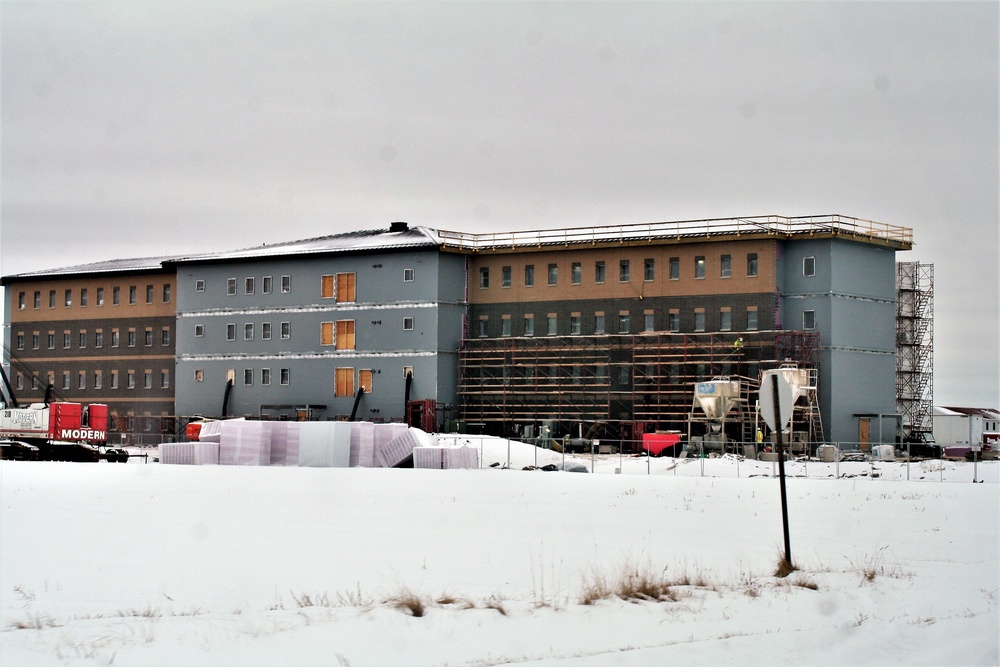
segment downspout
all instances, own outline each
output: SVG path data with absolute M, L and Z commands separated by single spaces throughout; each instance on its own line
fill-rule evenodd
M 351 422 L 355 421 L 357 412 L 361 399 L 365 392 L 364 387 L 359 387 L 350 417 Z
M 228 409 L 230 394 L 234 384 L 234 380 L 230 379 L 227 382 L 224 394 L 224 399 L 222 409 L 222 417 L 225 418 L 228 416 Z

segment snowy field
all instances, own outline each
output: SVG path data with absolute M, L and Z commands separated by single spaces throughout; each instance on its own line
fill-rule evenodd
M 774 576 L 783 542 L 776 466 L 732 457 L 676 460 L 606 456 L 569 459 L 599 474 L 520 470 L 529 465 L 562 464 L 562 455 L 514 442 L 474 438 L 468 443 L 483 452 L 482 470 L 349 469 L 162 465 L 133 459 L 128 465 L 0 461 L 0 665 L 212 666 L 217 665 L 586 665 L 997 665 L 1000 589 L 997 463 L 934 462 L 912 463 L 787 464 L 792 560 L 799 570 L 783 578 Z

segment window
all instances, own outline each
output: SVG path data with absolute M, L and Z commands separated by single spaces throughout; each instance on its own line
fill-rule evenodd
M 35 390 L 39 389 L 39 379 L 37 375 L 32 375 L 31 388 Z M 50 373 L 49 378 L 49 385 L 53 385 L 53 377 Z
M 523 322 L 524 336 L 534 336 L 534 319 L 533 314 L 525 314 Z
M 604 284 L 606 280 L 606 266 L 604 261 L 597 261 L 595 264 L 595 283 L 600 284 Z
M 646 311 L 644 314 L 644 332 L 651 332 L 655 331 L 655 316 L 654 312 L 650 311 Z
M 169 346 L 171 337 L 169 327 L 164 327 L 161 331 L 161 346 Z
M 630 278 L 630 261 L 626 259 L 620 260 L 619 267 L 619 282 L 629 282 Z
M 290 383 L 290 370 L 287 368 L 281 368 L 279 374 L 279 381 L 280 385 L 284 386 L 288 386 Z
M 116 370 L 111 370 L 111 389 L 119 389 L 119 372 Z
M 747 253 L 747 277 L 754 277 L 758 276 L 758 253 Z
M 95 300 L 97 306 L 104 306 L 104 287 L 100 287 L 96 289 Z
M 130 286 L 129 289 L 129 301 L 128 301 L 130 305 L 135 305 L 137 302 L 137 286 Z
M 204 369 L 196 369 L 194 372 L 194 382 L 204 382 Z
M 626 385 L 630 383 L 631 377 L 630 368 L 627 366 L 619 366 L 618 380 L 620 384 Z
M 206 287 L 206 283 L 204 279 L 199 279 L 195 281 L 195 292 L 204 292 Z
M 237 283 L 236 278 L 228 278 L 227 281 L 227 295 L 232 296 L 236 295 L 237 291 Z
M 49 290 L 48 306 L 50 309 L 56 307 L 56 290 Z
M 72 306 L 72 289 L 66 289 L 64 292 L 64 306 L 68 308 Z M 23 304 L 22 307 L 23 309 Z
M 194 330 L 194 335 L 197 337 L 203 337 L 204 335 L 204 325 L 195 325 Z
M 405 268 L 403 274 L 403 282 L 414 282 L 415 272 L 413 268 Z
M 153 332 L 151 328 L 146 328 L 144 332 L 144 343 L 146 347 L 152 346 L 153 342 Z
M 147 285 L 145 290 L 146 294 L 146 304 L 153 304 L 154 294 L 154 285 Z
M 51 350 L 55 348 L 55 333 L 50 331 L 47 335 L 47 348 Z
M 144 372 L 144 389 L 152 389 L 152 372 L 148 370 Z
M 529 264 L 525 266 L 524 271 L 524 283 L 525 287 L 534 287 L 535 281 L 534 266 Z
M 668 311 L 668 330 L 671 332 L 680 332 L 680 316 L 679 311 L 675 310 Z
M 414 321 L 413 317 L 403 317 L 403 331 L 409 331 L 413 330 L 414 326 Z
M 171 297 L 171 284 L 163 284 L 162 289 L 162 299 L 163 303 L 170 303 Z
M 33 307 L 38 310 L 41 306 L 41 291 L 34 291 L 33 298 Z
M 355 320 L 340 320 L 336 322 L 336 346 L 338 350 L 355 349 Z
M 86 331 L 80 331 L 78 337 L 78 348 L 87 348 L 87 340 L 88 336 Z
M 732 331 L 732 323 L 731 310 L 728 308 L 723 308 L 720 312 L 720 331 Z
M 334 345 L 335 339 L 335 335 L 334 322 L 330 321 L 326 322 L 321 322 L 321 340 L 320 342 L 321 346 L 329 346 Z
M 262 294 L 270 294 L 272 291 L 272 276 L 264 276 L 262 279 Z
M 64 371 L 62 375 L 62 389 L 70 389 L 70 376 L 69 371 Z
M 695 279 L 704 279 L 706 270 L 706 261 L 704 256 L 695 256 Z
M 815 310 L 805 310 L 803 313 L 803 317 L 802 321 L 804 330 L 815 330 Z
M 254 333 L 255 325 L 252 323 L 245 323 L 244 328 L 244 340 L 250 341 L 254 339 Z
M 291 293 L 291 275 L 283 275 L 281 279 L 281 293 Z
M 95 371 L 94 378 L 94 389 L 103 389 L 103 376 L 101 371 Z
M 501 336 L 512 336 L 511 323 L 511 319 L 510 315 L 503 315 L 501 321 Z
M 554 263 L 549 263 L 547 269 L 547 283 L 549 286 L 553 286 L 557 285 L 558 279 L 558 264 Z
M 354 368 L 335 368 L 335 397 L 352 397 L 354 394 Z
M 481 316 L 478 322 L 478 337 L 488 337 L 489 321 L 488 316 Z
M 503 266 L 501 272 L 501 284 L 503 288 L 510 288 L 512 285 L 512 266 Z
M 16 350 L 24 350 L 25 336 L 23 332 L 19 332 L 16 337 Z
M 272 327 L 270 322 L 263 322 L 262 325 L 262 331 L 261 336 L 262 340 L 270 340 L 271 338 Z
M 113 329 L 111 333 L 111 347 L 115 348 L 119 347 L 120 343 L 120 333 L 118 329 Z
M 88 288 L 81 288 L 80 293 L 80 307 L 87 307 L 89 300 Z M 38 303 L 40 295 L 36 291 L 36 308 L 38 307 Z
M 655 262 L 653 258 L 648 258 L 644 260 L 644 270 L 643 277 L 644 281 L 653 281 L 655 278 Z
M 549 313 L 547 317 L 547 335 L 553 336 L 558 334 L 558 324 L 557 315 L 553 313 Z
M 630 329 L 630 316 L 628 312 L 620 312 L 618 318 L 618 324 L 619 322 L 618 331 L 620 333 L 625 334 L 629 333 Z
M 352 272 L 350 273 L 338 273 L 336 276 L 336 301 L 339 303 L 352 302 L 356 302 L 356 274 Z
M 127 333 L 127 343 L 128 347 L 136 347 L 136 331 L 134 328 L 130 328 Z
M 244 369 L 244 386 L 252 386 L 253 384 L 254 373 L 253 369 Z
M 245 294 L 250 295 L 255 294 L 255 281 L 254 277 L 245 277 L 244 290 Z
M 705 312 L 703 308 L 695 309 L 695 322 L 694 331 L 701 332 L 705 331 L 706 322 L 705 317 Z
M 373 371 L 370 369 L 364 369 L 359 371 L 359 386 L 367 393 L 371 393 L 373 388 Z
M 282 322 L 280 326 L 280 335 L 281 339 L 290 339 L 290 322 Z
M 669 269 L 669 280 L 680 280 L 680 257 L 670 257 L 668 265 Z
M 489 287 L 489 267 L 480 267 L 479 270 L 479 285 L 481 289 L 485 289 Z
M 22 373 L 17 373 L 15 383 L 15 390 L 24 390 L 24 379 Z
M 815 276 L 815 257 L 809 256 L 803 258 L 803 276 Z
M 723 254 L 720 259 L 720 277 L 725 278 L 730 278 L 732 271 L 732 259 L 730 254 Z
M 571 265 L 571 283 L 577 285 L 581 284 L 582 280 L 582 266 L 580 262 L 573 262 Z
M 229 341 L 234 341 L 236 338 L 236 325 L 233 323 L 229 323 L 227 326 L 227 330 L 226 339 Z
M 164 389 L 169 388 L 170 384 L 170 374 L 168 370 L 161 370 L 161 378 L 160 387 Z
M 78 389 L 86 389 L 86 375 L 85 371 L 78 371 Z
M 129 370 L 127 373 L 127 389 L 135 389 L 135 376 L 134 371 Z
M 605 314 L 602 312 L 596 312 L 595 315 L 595 334 L 605 334 Z
M 118 285 L 112 288 L 112 304 L 116 306 L 120 305 L 121 297 L 121 289 Z
M 261 375 L 260 384 L 263 386 L 269 386 L 271 381 L 271 372 L 269 368 L 262 368 L 261 371 Z
M 18 292 L 18 309 L 23 310 L 26 308 L 26 292 Z
M 63 332 L 63 348 L 68 350 L 71 346 L 71 336 L 70 332 Z
M 579 335 L 581 332 L 581 317 L 580 313 L 572 313 L 570 317 L 570 335 Z

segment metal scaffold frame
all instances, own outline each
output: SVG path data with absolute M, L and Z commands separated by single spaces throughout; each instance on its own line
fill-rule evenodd
M 933 432 L 933 358 L 934 308 L 934 265 L 915 262 L 899 262 L 897 266 L 897 316 L 896 320 L 897 344 L 896 379 L 897 409 L 902 418 L 902 427 L 905 435 Z
M 662 333 L 611 335 L 481 338 L 464 340 L 460 352 L 459 389 L 462 421 L 484 425 L 492 434 L 509 435 L 547 420 L 557 422 L 566 434 L 585 429 L 603 437 L 625 438 L 636 422 L 658 429 L 687 431 L 694 384 L 722 374 L 740 382 L 745 397 L 758 388 L 760 372 L 791 360 L 807 368 L 818 365 L 819 340 L 817 332 L 763 331 L 758 332 Z M 739 423 L 735 439 L 748 437 L 753 424 Z

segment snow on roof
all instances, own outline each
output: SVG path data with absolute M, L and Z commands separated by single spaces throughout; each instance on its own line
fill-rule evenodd
M 971 416 L 979 416 L 988 420 L 1000 420 L 1000 410 L 988 408 L 956 407 L 948 406 L 934 406 L 934 416 L 954 416 L 958 415 Z
M 394 223 L 390 229 L 368 230 L 349 232 L 345 233 L 229 251 L 207 253 L 173 258 L 170 263 L 202 262 L 319 254 L 339 253 L 391 249 L 414 248 L 424 247 L 433 248 L 441 246 L 441 240 L 436 231 L 425 227 L 410 227 L 404 223 Z
M 0 280 L 0 285 L 24 280 L 65 277 L 92 274 L 125 273 L 159 271 L 163 269 L 163 263 L 172 259 L 168 256 L 116 259 L 44 270 L 22 273 L 5 276 Z

